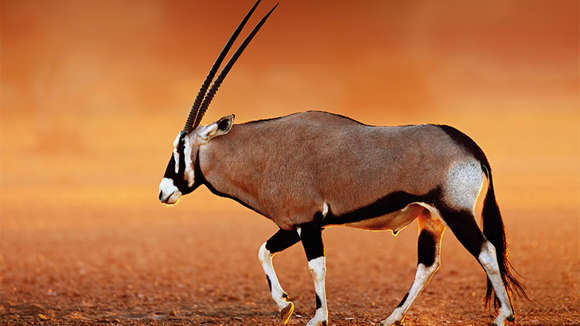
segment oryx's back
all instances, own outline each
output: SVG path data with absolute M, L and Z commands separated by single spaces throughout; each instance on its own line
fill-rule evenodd
M 368 126 L 345 117 L 323 112 L 311 111 L 274 119 L 252 122 L 234 126 L 229 134 L 215 139 L 200 151 L 200 156 L 208 155 L 209 160 L 202 160 L 202 169 L 209 183 L 224 187 L 218 191 L 230 194 L 265 215 L 276 219 L 280 216 L 297 224 L 312 219 L 314 209 L 320 209 L 326 203 L 336 215 L 352 211 L 394 192 L 402 192 L 415 195 L 424 195 L 443 185 L 453 163 L 472 159 L 469 153 L 455 142 L 441 127 L 434 125 L 424 125 L 393 127 Z M 212 170 L 219 170 L 221 174 L 212 175 Z

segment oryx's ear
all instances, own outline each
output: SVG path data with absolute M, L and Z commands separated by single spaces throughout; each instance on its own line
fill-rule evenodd
M 217 121 L 206 126 L 199 132 L 199 136 L 201 137 L 203 141 L 208 141 L 217 136 L 220 136 L 226 134 L 231 130 L 235 116 L 233 114 L 223 117 Z

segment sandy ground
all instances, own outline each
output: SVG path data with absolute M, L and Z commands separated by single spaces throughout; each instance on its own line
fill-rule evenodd
M 27 207 L 21 203 L 4 201 L 0 226 L 0 325 L 33 324 L 56 325 L 98 324 L 205 325 L 278 325 L 278 315 L 256 255 L 258 246 L 276 230 L 272 223 L 241 208 L 225 213 L 193 214 L 187 204 L 169 208 L 144 209 L 121 204 L 83 205 L 46 203 Z M 416 222 L 394 238 L 390 232 L 372 232 L 338 227 L 325 230 L 327 261 L 327 289 L 330 325 L 375 325 L 388 315 L 406 292 L 414 276 L 416 260 Z M 580 325 L 578 217 L 576 211 L 527 211 L 506 209 L 503 214 L 510 238 L 513 263 L 521 274 L 532 300 L 516 300 L 517 320 L 515 325 Z M 408 314 L 404 325 L 484 325 L 491 321 L 492 312 L 481 304 L 486 284 L 483 272 L 475 261 L 459 244 L 451 232 L 446 231 L 442 255 L 442 267 Z M 296 312 L 289 325 L 304 325 L 314 313 L 314 294 L 302 247 L 297 245 L 277 256 L 274 261 L 282 284 L 296 304 Z

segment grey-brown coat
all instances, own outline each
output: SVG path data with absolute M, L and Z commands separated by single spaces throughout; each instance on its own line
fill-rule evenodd
M 263 121 L 234 125 L 229 132 L 204 144 L 199 147 L 199 163 L 204 177 L 216 190 L 239 200 L 272 220 L 282 229 L 289 230 L 298 225 L 310 222 L 326 203 L 333 215 L 340 215 L 371 204 L 386 195 L 398 191 L 416 195 L 423 195 L 444 184 L 447 175 L 454 162 L 470 160 L 471 155 L 438 126 L 424 125 L 393 127 L 382 127 L 365 125 L 348 118 L 324 112 L 311 111 Z M 324 224 L 334 224 L 331 219 Z

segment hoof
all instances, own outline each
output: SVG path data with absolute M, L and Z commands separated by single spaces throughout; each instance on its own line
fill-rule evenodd
M 280 311 L 281 323 L 282 326 L 287 324 L 294 310 L 294 305 L 291 301 L 287 306 Z
M 399 326 L 403 326 L 403 322 L 401 321 L 397 321 L 392 325 Z
M 491 322 L 489 326 L 498 326 L 495 322 L 492 322 L 492 324 Z
M 506 319 L 511 322 L 514 322 L 515 321 L 515 317 L 512 315 L 511 315 L 506 318 Z

